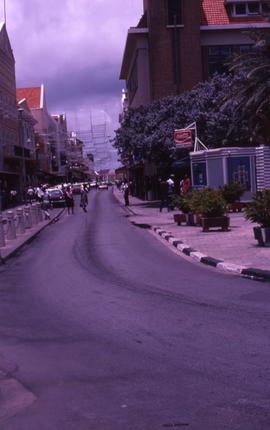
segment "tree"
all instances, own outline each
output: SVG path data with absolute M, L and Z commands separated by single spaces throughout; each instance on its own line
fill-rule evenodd
M 192 90 L 181 95 L 162 98 L 146 106 L 141 106 L 135 109 L 128 109 L 120 127 L 116 132 L 114 143 L 124 164 L 145 160 L 155 162 L 172 160 L 175 156 L 175 147 L 173 139 L 175 129 L 183 128 L 196 121 L 200 139 L 210 148 L 225 146 L 233 146 L 246 145 L 248 141 L 247 127 L 244 121 L 238 124 L 228 138 L 227 133 L 232 121 L 233 111 L 233 105 L 228 103 L 221 111 L 220 107 L 229 90 L 240 77 L 238 76 L 224 75 L 216 75 L 208 81 L 199 84 Z
M 225 108 L 233 99 L 233 121 L 228 134 L 234 133 L 234 129 L 244 120 L 248 126 L 253 145 L 263 143 L 270 144 L 270 35 L 258 31 L 248 34 L 254 41 L 253 49 L 248 53 L 240 55 L 234 57 L 230 70 L 237 76 L 241 77 L 241 79 L 235 80 L 234 84 L 229 95 L 224 104 Z

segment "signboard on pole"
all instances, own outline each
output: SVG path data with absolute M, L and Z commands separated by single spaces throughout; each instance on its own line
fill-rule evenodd
M 174 131 L 174 141 L 177 149 L 189 148 L 193 146 L 192 137 L 192 130 L 190 129 L 180 129 Z

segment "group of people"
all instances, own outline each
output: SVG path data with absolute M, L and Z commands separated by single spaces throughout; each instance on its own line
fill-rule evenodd
M 74 214 L 74 209 L 75 203 L 73 193 L 71 186 L 68 186 L 64 191 L 65 200 L 68 214 Z M 87 212 L 88 200 L 88 192 L 89 190 L 85 185 L 81 187 L 80 198 L 80 207 L 82 208 L 84 212 Z
M 160 212 L 162 212 L 162 209 L 166 207 L 168 211 L 172 210 L 174 209 L 173 196 L 176 194 L 183 194 L 187 193 L 190 189 L 191 187 L 191 183 L 190 179 L 188 175 L 185 175 L 183 179 L 182 178 L 179 185 L 179 189 L 177 190 L 175 182 L 175 178 L 174 175 L 169 175 L 171 176 L 167 179 L 161 179 L 160 182 Z

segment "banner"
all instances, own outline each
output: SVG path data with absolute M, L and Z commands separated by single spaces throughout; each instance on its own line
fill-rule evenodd
M 174 131 L 174 141 L 177 149 L 193 147 L 192 136 L 192 130 L 190 129 L 180 129 Z

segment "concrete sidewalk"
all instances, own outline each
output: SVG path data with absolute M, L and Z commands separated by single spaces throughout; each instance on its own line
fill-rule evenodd
M 27 243 L 34 239 L 42 230 L 52 223 L 56 222 L 56 221 L 61 215 L 65 211 L 65 207 L 61 209 L 51 209 L 50 212 L 51 217 L 49 220 L 45 220 L 35 225 L 31 228 L 26 230 L 25 234 L 17 234 L 16 239 L 12 240 L 6 240 L 6 247 L 0 247 L 0 263 L 5 262 L 8 258 L 12 257 L 15 253 Z M 6 211 L 1 213 L 4 217 Z M 18 209 L 18 207 L 13 209 Z
M 253 224 L 246 220 L 243 213 L 230 213 L 230 229 L 228 232 L 214 231 L 203 233 L 201 227 L 194 227 L 183 225 L 179 226 L 174 222 L 173 213 L 179 213 L 178 209 L 168 213 L 166 208 L 160 214 L 159 207 L 159 202 L 146 202 L 131 196 L 130 199 L 130 207 L 127 208 L 130 214 L 130 219 L 133 223 L 146 226 L 149 225 L 154 231 L 181 251 L 197 260 L 221 269 L 241 274 L 270 280 L 270 248 L 259 247 L 253 235 Z M 124 203 L 123 194 L 115 188 L 114 193 L 119 202 Z

